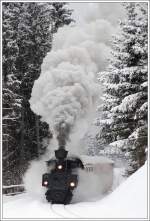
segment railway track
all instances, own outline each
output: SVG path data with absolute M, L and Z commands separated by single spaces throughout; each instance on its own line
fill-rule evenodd
M 68 204 L 67 206 L 64 206 L 66 211 L 70 214 L 72 214 L 72 216 L 74 216 L 76 218 L 82 218 L 80 216 L 73 212 L 68 208 Z
M 73 213 L 73 212 L 69 210 L 67 206 L 59 204 L 50 204 L 50 208 L 53 213 L 59 218 L 79 218 L 79 217 L 78 215 Z

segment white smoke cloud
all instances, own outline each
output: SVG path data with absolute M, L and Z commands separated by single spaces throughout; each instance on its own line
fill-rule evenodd
M 64 121 L 71 126 L 75 124 L 75 121 L 82 117 L 84 117 L 89 108 L 93 108 L 92 107 L 96 93 L 96 83 L 94 82 L 93 75 L 91 71 L 88 67 L 71 63 L 63 61 L 61 62 L 53 68 L 46 72 L 35 82 L 32 94 L 31 102 L 31 106 L 34 111 L 38 114 L 42 116 L 42 119 L 48 123 L 53 126 L 59 122 Z M 61 61 L 65 59 L 62 57 Z
M 42 188 L 42 176 L 45 172 L 46 174 L 47 167 L 46 169 L 46 164 L 43 157 L 43 159 L 39 161 L 32 161 L 29 167 L 27 173 L 26 171 L 24 178 L 23 176 L 23 180 L 25 187 L 26 191 L 32 195 L 33 196 L 37 197 L 42 200 L 46 198 L 44 197 L 45 189 L 43 186 Z
M 108 175 L 104 174 L 99 174 L 87 172 L 84 170 L 79 170 L 78 173 L 78 185 L 76 189 L 74 190 L 73 194 L 73 198 L 71 202 L 73 203 L 85 201 L 94 201 L 98 200 L 103 197 L 103 196 L 108 189 L 107 188 L 108 179 Z
M 72 130 L 77 127 L 77 122 L 79 123 L 81 119 L 87 121 L 88 118 L 95 109 L 96 101 L 99 91 L 97 80 L 97 73 L 102 70 L 103 70 L 107 63 L 107 59 L 110 55 L 109 43 L 110 35 L 114 30 L 108 21 L 98 19 L 92 22 L 79 26 L 66 26 L 60 29 L 56 35 L 54 36 L 53 49 L 50 53 L 48 53 L 42 65 L 42 71 L 40 77 L 35 82 L 33 87 L 31 99 L 30 98 L 31 109 L 38 115 L 42 116 L 42 120 L 47 122 L 51 127 L 55 128 L 62 121 L 71 126 Z M 83 129 L 81 124 L 81 130 Z

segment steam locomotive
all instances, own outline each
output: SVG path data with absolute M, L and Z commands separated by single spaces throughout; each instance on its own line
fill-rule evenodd
M 42 186 L 46 187 L 47 189 L 46 193 L 45 193 L 47 201 L 52 203 L 53 204 L 63 204 L 65 205 L 70 203 L 72 199 L 73 195 L 73 190 L 77 187 L 78 183 L 78 175 L 77 171 L 80 167 L 80 169 L 84 169 L 84 166 L 81 160 L 77 157 L 67 157 L 68 153 L 64 148 L 65 147 L 61 147 L 57 150 L 55 150 L 55 158 L 53 158 L 48 161 L 46 161 L 47 165 L 47 167 L 51 170 L 47 173 L 43 174 L 42 179 Z

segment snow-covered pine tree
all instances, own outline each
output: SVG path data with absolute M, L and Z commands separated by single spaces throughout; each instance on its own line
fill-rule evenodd
M 102 113 L 100 118 L 98 119 L 97 124 L 100 128 L 97 138 L 99 141 L 99 147 L 113 144 L 125 151 L 125 155 L 129 162 L 128 174 L 131 174 L 144 164 L 145 160 L 145 152 L 147 145 L 147 69 L 147 7 L 142 3 L 123 3 L 127 13 L 127 19 L 120 24 L 121 34 L 115 37 L 112 46 L 112 58 L 107 71 L 100 74 L 100 80 L 104 85 L 104 103 L 102 107 Z
M 19 9 L 17 5 L 14 3 L 6 3 L 6 2 L 2 4 L 2 9 L 3 7 L 2 14 L 3 23 L 2 30 L 3 36 L 2 41 L 3 49 L 2 47 L 3 57 L 3 79 L 5 83 L 7 80 L 7 76 L 10 74 L 14 73 L 16 69 L 15 66 L 15 62 L 18 55 L 19 48 L 18 50 L 18 48 L 16 36 L 17 36 L 16 23 L 16 19 L 19 13 Z
M 145 163 L 147 149 L 148 141 L 148 17 L 147 4 L 138 4 L 138 7 L 141 14 L 138 21 L 138 29 L 136 39 L 137 37 L 136 45 L 135 43 L 134 49 L 134 53 L 138 55 L 139 55 L 140 59 L 139 64 L 139 69 L 140 73 L 139 74 L 141 78 L 139 82 L 140 84 L 140 90 L 138 93 L 140 97 L 140 93 L 141 95 L 141 99 L 140 104 L 136 109 L 135 115 L 135 119 L 137 123 L 136 127 L 131 135 L 130 135 L 128 143 L 128 150 L 130 154 L 130 167 L 128 171 L 129 174 L 132 173 Z
M 7 82 L 3 82 L 3 94 L 2 98 L 3 110 L 3 156 L 3 183 L 6 185 L 15 184 L 19 182 L 20 182 L 20 177 L 18 173 L 19 159 L 19 146 L 18 142 L 19 134 L 19 129 L 20 123 L 19 125 L 21 114 L 20 114 L 22 98 L 17 94 L 19 87 L 20 89 L 20 82 L 18 82 L 13 73 L 7 75 Z
M 51 12 L 52 20 L 52 33 L 58 32 L 57 31 L 59 27 L 63 27 L 64 25 L 68 25 L 72 22 L 74 21 L 71 17 L 73 10 L 67 8 L 67 3 L 63 2 L 62 3 L 58 2 L 54 2 L 53 4 L 52 2 L 52 14 Z
M 18 132 L 20 117 L 21 104 L 22 100 L 18 93 L 20 89 L 20 82 L 15 78 L 16 70 L 15 63 L 18 55 L 18 51 L 19 51 L 16 39 L 17 34 L 16 25 L 17 25 L 16 20 L 19 14 L 19 6 L 14 3 L 8 3 L 4 2 L 2 6 L 3 8 L 2 18 L 3 20 L 2 32 L 3 58 L 2 66 L 3 74 L 2 83 L 3 87 L 2 92 L 3 96 L 2 103 L 3 125 L 2 123 L 3 129 L 3 181 L 4 185 L 9 185 L 13 183 L 14 184 L 18 182 L 17 177 L 20 178 L 17 174 L 18 160 L 19 154 L 18 156 L 19 151 L 18 138 L 19 130 Z
M 20 136 L 20 163 L 21 173 L 25 173 L 24 172 L 30 160 L 39 156 L 39 150 L 42 146 L 42 142 L 43 138 L 47 137 L 47 140 L 50 135 L 49 128 L 46 123 L 40 122 L 40 118 L 31 111 L 29 101 L 31 94 L 32 89 L 34 82 L 39 76 L 41 69 L 41 65 L 45 56 L 47 52 L 51 50 L 51 43 L 52 45 L 50 28 L 51 20 L 51 8 L 49 3 L 38 3 L 34 2 L 30 3 L 24 2 L 22 6 L 22 12 L 20 17 L 20 21 L 18 27 L 18 39 L 19 55 L 16 64 L 18 78 L 21 82 L 21 88 L 20 93 L 23 97 L 22 108 L 22 117 L 21 126 L 22 130 Z

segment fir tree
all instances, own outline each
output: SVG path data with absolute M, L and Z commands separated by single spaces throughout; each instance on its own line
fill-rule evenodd
M 145 4 L 138 4 L 138 7 L 141 13 L 141 16 L 139 17 L 138 24 L 137 39 L 136 43 L 134 47 L 134 53 L 140 57 L 139 65 L 141 69 L 140 68 L 140 73 L 139 73 L 141 78 L 139 84 L 140 82 L 140 90 L 138 93 L 139 97 L 141 95 L 140 105 L 136 108 L 135 117 L 135 119 L 137 123 L 136 127 L 133 132 L 130 136 L 130 138 L 128 142 L 128 150 L 130 154 L 130 167 L 128 171 L 129 174 L 135 171 L 141 166 L 145 163 L 147 149 L 148 141 L 148 100 L 147 102 L 148 96 L 147 94 L 148 90 L 148 38 L 148 22 L 147 5 Z
M 64 25 L 68 25 L 72 22 L 74 21 L 71 17 L 72 11 L 74 10 L 71 10 L 66 7 L 67 3 L 62 3 L 54 2 L 56 3 L 52 3 L 53 8 L 52 9 L 52 31 L 53 33 L 57 32 L 58 28 L 64 26 Z
M 3 72 L 3 77 L 2 82 L 3 88 L 2 92 L 3 96 L 2 102 L 3 124 L 3 183 L 6 185 L 14 184 L 19 182 L 19 175 L 17 171 L 18 166 L 19 150 L 18 140 L 19 130 L 19 126 L 21 106 L 22 99 L 18 93 L 20 89 L 20 83 L 15 76 L 16 74 L 16 68 L 15 64 L 19 51 L 16 39 L 17 34 L 16 25 L 17 25 L 16 20 L 19 14 L 19 8 L 17 4 L 13 3 L 3 3 L 3 12 L 2 16 L 3 20 L 2 32 L 3 36 L 2 40 L 3 46 L 3 60 L 2 64 Z
M 14 73 L 16 69 L 15 67 L 15 63 L 18 55 L 19 49 L 17 43 L 17 37 L 16 20 L 19 13 L 19 9 L 17 4 L 13 3 L 3 3 L 2 8 L 3 6 L 2 15 L 3 22 L 2 31 L 2 37 L 3 35 L 2 41 L 3 49 L 2 47 L 3 61 L 3 79 L 5 83 L 7 80 L 7 76 L 10 74 Z
M 129 3 L 125 3 L 124 6 L 127 12 L 127 20 L 120 23 L 121 31 L 120 36 L 115 36 L 113 43 L 112 58 L 107 72 L 100 73 L 100 80 L 104 85 L 104 103 L 102 109 L 102 114 L 97 123 L 100 127 L 100 131 L 96 138 L 99 140 L 99 147 L 109 145 L 113 142 L 123 150 L 129 162 L 128 174 L 132 173 L 145 163 L 145 150 L 147 146 L 147 19 L 146 8 L 141 6 L 143 4 Z
M 17 71 L 18 75 L 17 76 L 21 83 L 21 88 L 20 93 L 23 98 L 22 107 L 22 118 L 20 123 L 21 127 L 20 142 L 20 167 L 22 171 L 21 173 L 23 174 L 27 167 L 30 160 L 38 157 L 39 155 L 40 148 L 42 148 L 42 139 L 46 137 L 50 137 L 50 133 L 48 125 L 46 123 L 40 122 L 40 118 L 31 111 L 29 101 L 34 81 L 38 78 L 41 71 L 41 65 L 45 56 L 46 56 L 47 52 L 51 50 L 51 43 L 52 45 L 50 28 L 51 20 L 51 9 L 49 3 L 24 3 L 22 6 L 22 12 L 19 23 L 18 28 L 18 39 L 19 55 L 16 64 Z
M 20 175 L 18 174 L 19 160 L 19 147 L 18 143 L 19 135 L 19 123 L 21 115 L 20 113 L 22 100 L 20 96 L 17 93 L 18 89 L 20 88 L 20 84 L 12 73 L 7 76 L 7 83 L 3 81 L 3 97 L 2 101 L 3 105 L 3 181 L 5 185 L 9 185 L 13 183 L 14 184 L 18 182 L 20 182 Z

